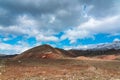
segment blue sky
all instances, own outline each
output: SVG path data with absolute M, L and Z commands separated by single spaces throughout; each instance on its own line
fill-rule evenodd
M 54 47 L 57 47 L 65 49 L 69 49 L 73 48 L 80 49 L 89 48 L 89 45 L 94 45 L 104 43 L 111 43 L 115 40 L 119 40 L 120 38 L 120 0 L 0 0 L 0 54 L 18 54 L 32 47 L 44 44 L 49 44 Z

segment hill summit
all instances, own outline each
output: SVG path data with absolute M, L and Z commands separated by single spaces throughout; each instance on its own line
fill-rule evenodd
M 62 49 L 57 48 L 53 48 L 52 46 L 45 44 L 43 45 L 41 45 L 30 49 L 20 54 L 15 57 L 14 58 L 14 59 L 18 59 L 31 58 L 36 58 L 49 59 L 56 59 L 63 58 L 68 56 L 72 56 L 74 55 L 70 54 L 66 51 Z

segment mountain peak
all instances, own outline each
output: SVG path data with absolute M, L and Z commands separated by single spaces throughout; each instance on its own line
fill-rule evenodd
M 65 54 L 63 52 L 65 51 L 58 49 L 57 49 L 47 44 L 43 44 L 45 45 L 41 45 L 30 49 L 26 51 L 15 57 L 14 58 L 14 59 L 18 59 L 31 58 L 39 58 L 50 59 L 54 59 L 61 58 L 65 57 Z
M 40 45 L 37 47 L 43 47 L 50 48 L 54 48 L 52 46 L 47 44 L 42 44 L 44 45 Z
M 51 47 L 51 46 L 47 44 L 42 44 L 44 45 L 39 45 L 42 46 L 47 47 Z

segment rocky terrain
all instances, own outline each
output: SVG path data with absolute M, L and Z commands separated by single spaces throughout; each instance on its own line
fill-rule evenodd
M 92 50 L 93 51 L 85 50 L 87 51 L 81 50 L 69 50 L 67 51 L 62 49 L 56 48 L 54 48 L 49 45 L 41 45 L 28 50 L 18 55 L 9 56 L 0 58 L 0 80 L 120 80 L 120 61 L 119 48 L 118 50 L 112 49 L 107 50 L 103 52 L 99 50 L 99 51 L 97 50 L 96 52 Z
M 52 59 L 21 59 L 23 60 L 18 60 L 14 61 L 10 60 L 5 62 L 6 63 L 2 63 L 1 74 L 0 76 L 1 80 L 119 80 L 120 78 L 120 61 L 115 60 L 113 61 L 104 61 L 90 60 L 80 59 L 82 60 L 76 59 L 56 59 L 58 60 Z

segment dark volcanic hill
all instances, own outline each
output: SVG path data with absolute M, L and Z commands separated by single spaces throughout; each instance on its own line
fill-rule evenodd
M 56 48 L 54 48 L 49 45 L 40 45 L 42 46 L 38 46 L 30 49 L 26 51 L 15 57 L 14 58 L 14 59 L 18 59 L 31 58 L 37 58 L 50 59 L 57 59 L 67 57 L 71 57 L 75 55 L 69 53 L 69 52 L 62 49 Z

